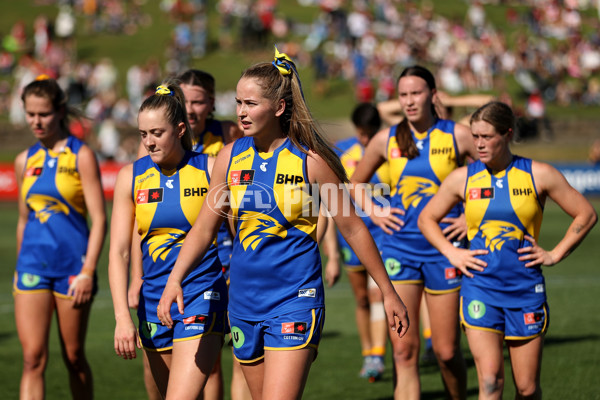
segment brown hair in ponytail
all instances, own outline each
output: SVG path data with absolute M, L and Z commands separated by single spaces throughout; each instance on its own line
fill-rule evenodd
M 419 151 L 413 139 L 410 129 L 408 119 L 405 117 L 398 125 L 396 132 L 396 138 L 402 156 L 412 159 L 419 155 Z M 424 80 L 431 91 L 432 90 L 436 89 L 435 79 L 432 73 L 427 69 L 418 65 L 405 68 L 398 78 L 397 85 L 399 82 L 402 77 L 416 76 Z M 432 112 L 435 117 L 437 117 L 437 113 L 432 102 Z
M 139 113 L 147 109 L 153 110 L 157 109 L 164 108 L 166 120 L 175 127 L 183 121 L 186 129 L 181 140 L 182 145 L 185 150 L 191 150 L 193 146 L 192 139 L 192 130 L 189 123 L 185 106 L 185 99 L 177 80 L 170 79 L 160 85 L 154 94 L 145 99 L 140 108 Z
M 273 63 L 261 63 L 250 67 L 243 72 L 241 78 L 250 78 L 255 79 L 257 84 L 261 87 L 264 97 L 276 101 L 282 98 L 285 102 L 285 110 L 280 119 L 280 124 L 283 131 L 297 148 L 306 153 L 304 146 L 318 154 L 323 159 L 342 182 L 348 182 L 345 170 L 337 156 L 328 144 L 312 116 L 307 106 L 302 93 L 301 86 L 295 67 L 290 60 L 286 60 L 291 73 L 283 75 Z

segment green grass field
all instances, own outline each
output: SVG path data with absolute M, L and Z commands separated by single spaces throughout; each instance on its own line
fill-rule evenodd
M 596 227 L 581 246 L 566 260 L 555 267 L 546 269 L 547 286 L 551 311 L 551 324 L 546 340 L 542 372 L 542 384 L 545 399 L 560 399 L 581 400 L 600 399 L 600 381 L 597 377 L 600 372 L 600 309 L 597 298 L 600 288 L 600 272 L 597 268 L 600 257 L 600 229 Z M 344 276 L 335 287 L 327 290 L 327 317 L 318 358 L 312 367 L 304 399 L 392 399 L 392 374 L 389 353 L 386 360 L 387 370 L 382 381 L 371 384 L 357 377 L 361 362 L 359 341 L 354 321 L 353 297 L 347 280 Z M 145 399 L 141 360 L 127 361 L 117 358 L 113 350 L 113 336 L 114 322 L 107 278 L 108 239 L 99 267 L 100 290 L 94 303 L 87 340 L 86 351 L 94 374 L 96 399 Z M 4 260 L 0 273 L 0 318 L 3 322 L 0 326 L 0 386 L 3 398 L 17 399 L 21 367 L 21 351 L 15 328 L 11 284 L 15 261 L 15 231 L 17 216 L 16 206 L 11 203 L 0 203 L 0 250 Z M 50 359 L 46 374 L 47 399 L 69 398 L 67 375 L 62 361 L 54 320 L 50 343 Z M 568 219 L 555 204 L 548 204 L 542 230 L 541 245 L 549 248 L 558 241 L 568 224 Z M 444 392 L 436 366 L 421 370 L 423 399 L 444 399 Z M 476 371 L 464 340 L 463 347 L 468 366 L 468 399 L 477 399 Z M 231 354 L 229 349 L 223 349 L 226 383 L 230 381 Z M 514 398 L 514 392 L 507 358 L 506 371 L 508 381 L 504 398 Z M 600 210 L 600 200 L 594 200 L 595 209 Z M 226 387 L 226 400 L 230 389 Z

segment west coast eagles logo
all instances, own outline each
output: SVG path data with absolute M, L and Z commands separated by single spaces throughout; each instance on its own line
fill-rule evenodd
M 521 240 L 525 234 L 515 225 L 504 221 L 490 220 L 483 223 L 480 228 L 482 234 L 485 238 L 485 246 L 491 251 L 500 250 L 505 242 L 511 240 Z
M 171 228 L 159 228 L 151 231 L 148 236 L 149 253 L 150 253 L 154 262 L 155 262 L 159 256 L 164 261 L 172 248 L 182 246 L 185 237 L 187 232 Z
M 263 239 L 273 237 L 277 237 L 284 239 L 287 235 L 287 229 L 284 227 L 276 220 L 274 218 L 259 212 L 250 212 L 246 211 L 240 216 L 241 224 L 240 222 L 239 235 L 240 241 L 246 251 L 250 246 L 254 250 Z
M 29 207 L 35 211 L 35 215 L 38 220 L 42 223 L 46 223 L 51 216 L 57 214 L 62 213 L 69 216 L 69 210 L 68 206 L 59 200 L 53 197 L 45 195 L 35 194 L 29 197 L 27 201 Z
M 415 176 L 407 176 L 402 179 L 398 186 L 399 186 L 397 194 L 402 196 L 402 202 L 405 209 L 409 208 L 409 206 L 417 207 L 422 199 L 427 197 L 432 197 L 438 190 L 438 185 L 428 179 Z

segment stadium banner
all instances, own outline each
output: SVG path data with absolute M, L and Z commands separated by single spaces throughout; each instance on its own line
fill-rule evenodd
M 584 195 L 600 195 L 600 165 L 596 166 L 581 163 L 583 164 L 553 164 L 566 178 L 569 183 L 577 190 Z M 0 201 L 17 201 L 18 191 L 13 164 L 9 163 L 0 163 Z M 101 179 L 106 200 L 112 200 L 117 176 L 118 172 L 124 164 L 109 162 L 104 162 L 100 164 Z
M 16 201 L 18 197 L 18 188 L 14 170 L 14 165 L 10 163 L 0 163 L 0 201 Z M 109 162 L 100 163 L 100 170 L 102 183 L 104 194 L 106 200 L 112 200 L 117 176 L 119 171 L 124 164 Z
M 568 164 L 566 163 L 562 164 L 551 164 L 556 167 L 565 177 L 570 184 L 572 186 L 581 193 L 585 195 L 600 195 L 600 165 L 583 164 Z

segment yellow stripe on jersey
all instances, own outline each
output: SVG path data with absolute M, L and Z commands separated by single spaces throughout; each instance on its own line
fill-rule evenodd
M 277 204 L 280 211 L 287 220 L 298 229 L 310 236 L 316 241 L 316 227 L 319 209 L 319 204 L 314 204 L 314 200 L 310 194 L 310 185 L 305 181 L 304 172 L 304 161 L 286 148 L 279 153 L 275 175 L 276 179 L 273 186 L 274 194 L 278 200 Z
M 454 138 L 452 133 L 442 131 L 438 129 L 434 129 L 430 134 L 430 152 L 429 157 L 431 168 L 441 183 L 458 165 L 457 160 L 457 156 L 455 153 Z
M 202 205 L 206 197 L 209 181 L 206 172 L 189 165 L 179 170 L 180 201 L 181 203 L 181 208 L 190 225 L 193 225 L 198 216 Z
M 232 171 L 251 170 L 256 153 L 253 148 L 248 148 L 247 150 L 231 158 L 231 159 L 227 181 L 230 191 L 230 202 L 232 211 L 235 218 L 239 217 L 238 213 L 240 205 L 242 202 L 248 185 L 241 185 L 239 181 L 235 181 L 235 177 L 232 178 Z
M 160 172 L 155 167 L 151 167 L 142 174 L 134 177 L 135 180 L 134 185 L 134 202 L 137 202 L 138 190 L 152 188 L 160 188 Z M 138 225 L 138 232 L 143 240 L 150 228 L 150 225 L 153 220 L 158 204 L 159 203 L 148 203 L 141 207 L 136 207 L 136 218 Z
M 472 240 L 478 232 L 491 199 L 479 199 L 477 207 L 465 207 L 465 215 L 468 227 L 467 236 L 469 240 Z M 491 187 L 491 175 L 485 170 L 483 170 L 468 178 L 466 186 L 466 191 L 465 195 L 468 200 L 469 198 L 469 190 L 475 182 L 476 184 L 475 188 L 487 187 Z
M 65 200 L 81 215 L 85 215 L 86 209 L 83 193 L 80 175 L 77 169 L 77 157 L 68 146 L 60 155 L 49 150 L 50 155 L 57 156 L 56 175 L 56 188 Z
M 519 219 L 527 231 L 537 240 L 539 236 L 540 229 L 542 223 L 543 211 L 539 201 L 531 201 L 531 196 L 536 196 L 535 186 L 531 174 L 518 168 L 511 168 L 508 174 L 508 181 L 510 185 L 510 201 L 515 214 Z
M 398 188 L 397 182 L 398 183 L 406 165 L 409 159 L 401 156 L 401 152 L 398 145 L 397 140 L 395 135 L 389 138 L 387 149 L 387 157 L 389 169 L 389 180 L 391 187 L 391 194 L 393 197 L 396 193 Z
M 21 188 L 21 196 L 24 201 L 27 201 L 27 196 L 32 186 L 36 181 L 38 179 L 38 175 L 30 173 L 33 169 L 38 167 L 43 168 L 45 159 L 45 153 L 43 149 L 39 149 L 36 153 L 27 159 L 25 167 L 23 173 L 23 180 Z

